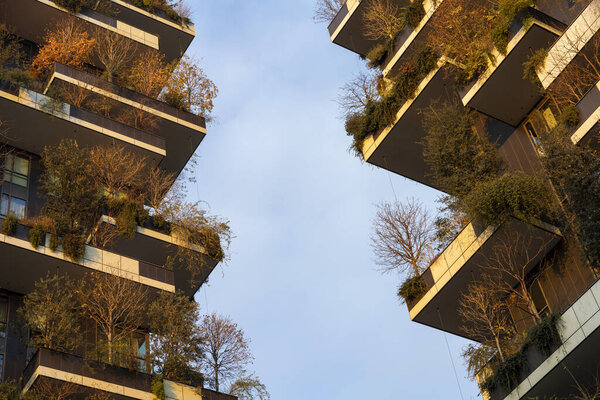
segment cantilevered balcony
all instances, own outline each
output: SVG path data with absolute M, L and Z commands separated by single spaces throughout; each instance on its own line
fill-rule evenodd
M 122 277 L 142 284 L 153 290 L 160 290 L 175 292 L 176 288 L 174 272 L 148 262 L 124 256 L 118 253 L 103 250 L 87 245 L 82 259 L 76 262 L 66 258 L 60 246 L 54 252 L 50 246 L 50 238 L 47 234 L 45 242 L 35 250 L 28 239 L 29 227 L 19 224 L 16 234 L 12 236 L 0 234 L 0 253 L 2 257 L 0 268 L 4 277 L 3 282 L 3 288 L 12 292 L 25 294 L 33 290 L 35 282 L 46 277 L 48 273 L 66 275 L 73 279 L 81 279 L 86 273 L 95 272 L 102 272 Z
M 525 355 L 527 360 L 521 374 L 518 385 L 510 392 L 506 392 L 501 388 L 496 388 L 491 394 L 486 394 L 484 398 L 492 400 L 551 399 L 571 399 L 581 394 L 577 389 L 577 385 L 588 389 L 596 387 L 600 365 L 600 361 L 597 350 L 600 343 L 600 281 L 596 281 L 593 285 L 578 298 L 559 318 L 557 325 L 561 341 L 556 345 L 552 354 L 547 357 L 532 346 L 526 350 Z M 573 377 L 578 377 L 576 382 Z
M 158 165 L 166 155 L 166 144 L 164 139 L 156 135 L 141 131 L 68 104 L 57 101 L 34 91 L 23 88 L 0 83 L 0 119 L 6 123 L 7 132 L 3 140 L 12 146 L 34 154 L 41 154 L 45 146 L 55 146 L 63 139 L 74 139 L 82 146 L 88 146 L 120 144 L 136 154 L 146 157 L 152 165 Z
M 76 394 L 68 398 L 76 400 L 82 400 L 91 394 L 98 393 L 104 393 L 118 400 L 156 400 L 151 388 L 152 379 L 151 375 L 105 364 L 73 355 L 40 348 L 32 358 L 27 366 L 23 375 L 23 392 L 34 390 L 45 381 L 51 382 L 55 385 L 70 385 L 75 387 Z M 238 397 L 220 393 L 200 387 L 194 387 L 170 381 L 164 379 L 165 398 L 169 400 L 236 400 Z
M 129 112 L 142 110 L 157 120 L 156 129 L 168 145 L 168 153 L 161 164 L 161 168 L 178 175 L 206 135 L 206 122 L 202 117 L 170 106 L 163 102 L 140 94 L 136 92 L 107 81 L 89 73 L 61 64 L 57 63 L 48 83 L 45 92 L 54 87 L 64 91 L 80 90 L 91 97 L 96 96 L 106 97 L 116 102 L 118 106 L 117 112 Z
M 597 149 L 600 149 L 600 139 L 598 135 L 600 134 L 600 128 L 599 124 L 600 120 L 600 81 L 597 84 L 593 86 L 583 98 L 578 102 L 576 106 L 579 112 L 580 123 L 574 128 L 571 138 L 574 144 L 590 145 Z
M 347 0 L 330 24 L 328 28 L 332 42 L 358 54 L 365 57 L 372 48 L 379 43 L 383 43 L 383 41 L 376 41 L 367 38 L 364 33 L 364 13 L 368 6 L 373 0 Z M 401 8 L 410 4 L 410 0 L 398 0 L 396 2 Z
M 480 277 L 484 266 L 500 251 L 504 251 L 511 247 L 508 238 L 519 238 L 519 246 L 525 246 L 524 249 L 516 249 L 512 259 L 516 265 L 526 265 L 525 269 L 533 268 L 561 239 L 560 231 L 544 222 L 534 225 L 512 218 L 500 225 L 484 227 L 474 223 L 469 224 L 457 237 L 436 259 L 421 276 L 427 286 L 427 291 L 421 298 L 408 305 L 411 320 L 457 335 L 466 336 L 461 328 L 464 323 L 458 312 L 461 295 L 467 291 L 468 285 Z
M 586 6 L 594 0 L 561 1 L 551 0 L 537 0 L 535 3 L 535 8 L 557 20 L 569 26 L 579 15 Z
M 592 0 L 552 46 L 548 51 L 548 55 L 542 69 L 538 71 L 538 75 L 543 87 L 547 89 L 565 69 L 570 63 L 575 61 L 579 53 L 583 51 L 600 29 L 600 0 Z
M 209 256 L 206 249 L 200 245 L 189 244 L 179 239 L 175 233 L 168 233 L 161 232 L 152 227 L 150 222 L 143 227 L 137 226 L 133 239 L 118 237 L 110 247 L 113 252 L 144 261 L 140 265 L 140 273 L 144 273 L 144 276 L 150 276 L 154 273 L 160 273 L 164 269 L 150 269 L 146 272 L 147 268 L 156 265 L 166 265 L 169 259 L 174 260 L 173 271 L 175 289 L 183 291 L 187 295 L 192 297 L 206 280 L 220 261 Z M 178 247 L 184 247 L 191 251 L 196 252 L 199 256 L 198 274 L 194 275 L 183 265 L 174 258 L 177 252 Z M 101 223 L 116 225 L 116 221 L 112 218 L 104 215 Z
M 566 26 L 559 22 L 531 8 L 523 26 L 522 18 L 518 18 L 513 24 L 510 31 L 508 44 L 505 55 L 496 50 L 493 55 L 495 60 L 481 76 L 460 91 L 463 104 L 515 127 L 522 121 L 542 97 L 541 91 L 530 79 L 523 77 L 523 65 L 537 50 L 549 47 L 561 34 Z
M 408 100 L 397 113 L 395 122 L 379 133 L 365 139 L 362 150 L 364 158 L 367 162 L 426 185 L 439 189 L 435 183 L 423 158 L 423 149 L 421 144 L 426 134 L 422 124 L 422 113 L 435 101 L 450 102 L 456 99 L 456 93 L 453 87 L 454 81 L 453 71 L 454 67 L 443 60 L 440 60 L 436 69 L 426 76 L 419 86 L 413 99 Z

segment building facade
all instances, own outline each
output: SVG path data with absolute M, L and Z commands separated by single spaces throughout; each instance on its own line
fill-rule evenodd
M 203 117 L 158 100 L 156 95 L 148 96 L 126 87 L 117 79 L 106 79 L 105 65 L 95 54 L 80 67 L 56 62 L 44 78 L 35 82 L 10 78 L 4 73 L 0 85 L 0 118 L 3 130 L 4 167 L 1 187 L 0 224 L 12 217 L 18 220 L 17 225 L 0 235 L 0 267 L 3 277 L 0 281 L 0 377 L 2 381 L 16 382 L 24 394 L 48 382 L 61 388 L 61 383 L 75 388 L 67 398 L 138 399 L 156 399 L 152 387 L 152 370 L 148 358 L 150 332 L 145 328 L 128 336 L 128 351 L 134 351 L 135 360 L 127 366 L 77 351 L 71 353 L 29 346 L 29 331 L 23 327 L 19 313 L 25 295 L 35 289 L 35 283 L 52 274 L 78 280 L 91 273 L 109 275 L 141 285 L 154 297 L 163 292 L 184 292 L 191 300 L 220 260 L 201 240 L 196 244 L 183 243 L 173 229 L 160 229 L 150 220 L 138 221 L 127 239 L 119 237 L 108 246 L 95 244 L 86 239 L 80 257 L 68 257 L 62 245 L 55 243 L 50 233 L 43 232 L 38 243 L 33 244 L 32 226 L 26 222 L 39 216 L 44 206 L 40 177 L 44 168 L 41 157 L 44 149 L 57 146 L 65 139 L 73 140 L 79 147 L 112 146 L 124 149 L 126 153 L 145 158 L 149 166 L 175 176 L 180 174 L 206 135 L 206 123 Z M 89 36 L 108 34 L 117 41 L 127 41 L 135 59 L 150 51 L 165 63 L 178 62 L 194 38 L 194 25 L 170 9 L 149 9 L 144 2 L 123 0 L 98 1 L 2 0 L 0 4 L 0 22 L 9 36 L 5 36 L 3 46 L 10 40 L 20 46 L 19 61 L 10 60 L 4 71 L 30 68 L 31 60 L 37 55 L 49 29 L 64 20 L 72 20 L 82 32 L 87 32 Z M 182 400 L 204 399 L 215 400 L 236 399 L 231 396 L 205 389 L 200 376 L 192 387 L 193 379 L 185 384 L 164 380 L 164 398 Z M 152 129 L 113 116 L 54 95 L 58 91 L 83 94 L 100 102 L 105 101 L 122 114 L 142 114 L 153 122 Z M 189 271 L 176 261 L 167 266 L 180 246 L 188 246 L 205 267 L 193 280 Z M 119 223 L 107 212 L 98 216 L 97 229 Z M 91 326 L 83 340 L 92 345 L 99 335 Z
M 599 93 L 600 76 L 595 71 L 600 24 L 600 1 L 558 1 L 504 2 L 504 8 L 474 1 L 444 0 L 406 0 L 378 1 L 385 6 L 380 16 L 395 12 L 397 18 L 404 21 L 392 37 L 376 36 L 368 16 L 377 0 L 347 0 L 328 27 L 332 42 L 364 57 L 379 76 L 380 96 L 346 124 L 347 133 L 354 138 L 354 150 L 366 162 L 455 196 L 440 180 L 424 152 L 429 132 L 423 120 L 441 104 L 457 105 L 470 116 L 472 130 L 492 143 L 504 166 L 501 173 L 538 177 L 551 187 L 555 203 L 571 212 L 562 190 L 569 182 L 554 180 L 548 166 L 555 160 L 547 138 L 560 131 L 575 151 L 598 151 Z M 491 225 L 478 218 L 470 218 L 417 279 L 423 287 L 420 292 L 406 301 L 411 320 L 478 342 L 488 342 L 488 338 L 473 333 L 460 310 L 462 299 L 483 276 L 493 258 L 515 277 L 519 271 L 527 293 L 523 295 L 535 310 L 529 309 L 508 294 L 504 300 L 511 333 L 522 338 L 518 348 L 511 348 L 507 362 L 501 362 L 496 351 L 472 372 L 487 399 L 596 398 L 575 396 L 597 391 L 600 341 L 600 288 L 597 265 L 590 255 L 593 231 L 574 230 L 552 218 L 538 215 L 534 220 L 511 216 Z M 555 318 L 556 337 L 544 348 L 532 344 L 538 322 L 532 313 L 544 318 Z M 486 30 L 490 36 L 485 38 L 483 61 L 474 69 L 468 56 Z M 394 96 L 387 94 L 409 81 L 408 94 Z M 477 31 L 478 15 L 485 15 L 492 23 Z M 388 118 L 374 117 L 381 106 L 392 115 Z M 596 218 L 588 209 L 585 222 L 578 222 L 580 228 Z M 587 187 L 569 193 L 573 199 Z M 566 163 L 562 169 L 578 168 L 575 164 Z M 515 289 L 520 283 L 518 277 L 511 283 Z M 512 238 L 513 246 L 507 246 L 507 238 Z

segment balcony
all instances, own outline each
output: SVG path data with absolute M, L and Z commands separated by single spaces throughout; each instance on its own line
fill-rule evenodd
M 167 234 L 152 228 L 149 222 L 145 227 L 137 226 L 135 235 L 132 239 L 117 237 L 110 247 L 110 251 L 140 260 L 144 260 L 147 264 L 140 261 L 140 273 L 147 277 L 155 273 L 160 273 L 163 268 L 150 270 L 147 266 L 160 265 L 165 265 L 168 259 L 173 257 L 180 246 L 189 247 L 174 234 Z M 190 249 L 201 255 L 202 269 L 200 276 L 195 276 L 180 263 L 175 263 L 172 273 L 174 278 L 173 283 L 176 289 L 182 291 L 187 295 L 191 297 L 198 291 L 200 287 L 207 279 L 219 262 L 209 256 L 204 248 L 198 245 L 193 245 Z M 101 223 L 116 225 L 116 220 L 106 215 L 102 217 Z
M 364 158 L 368 163 L 390 171 L 434 188 L 439 189 L 435 183 L 423 158 L 423 149 L 421 143 L 426 134 L 422 124 L 422 117 L 421 112 L 437 100 L 441 103 L 453 101 L 456 95 L 454 88 L 453 66 L 441 59 L 436 69 L 426 76 L 419 86 L 413 99 L 407 101 L 398 112 L 394 123 L 376 135 L 369 136 L 364 142 L 362 150 Z
M 164 169 L 178 175 L 206 135 L 206 123 L 203 117 L 174 108 L 163 102 L 140 94 L 136 92 L 109 82 L 89 73 L 61 64 L 57 63 L 46 87 L 45 93 L 51 88 L 59 88 L 66 91 L 73 90 L 82 90 L 93 96 L 100 96 L 107 97 L 117 102 L 120 106 L 120 110 L 126 111 L 135 108 L 143 110 L 157 119 L 157 130 L 168 144 L 170 150 L 160 165 Z
M 583 98 L 578 102 L 576 106 L 579 112 L 580 122 L 574 129 L 571 138 L 572 142 L 576 144 L 589 145 L 597 149 L 600 149 L 600 141 L 598 137 L 600 133 L 600 128 L 599 124 L 600 120 L 600 81 L 597 84 L 593 86 Z
M 555 19 L 569 26 L 579 15 L 582 11 L 592 0 L 566 1 L 567 2 L 552 0 L 537 0 L 535 3 L 535 8 Z
M 166 400 L 236 400 L 238 397 L 203 388 L 198 388 L 166 380 L 164 382 L 165 394 Z
M 506 393 L 500 388 L 495 389 L 490 395 L 485 397 L 490 400 L 508 400 L 556 398 L 574 398 L 578 395 L 577 384 L 585 388 L 596 388 L 600 363 L 597 351 L 600 342 L 600 299 L 600 281 L 596 281 L 593 285 L 578 298 L 559 318 L 558 326 L 561 342 L 548 358 L 535 349 L 526 349 L 526 365 L 521 372 L 519 383 L 510 393 Z M 577 382 L 572 379 L 577 376 Z
M 365 57 L 372 48 L 380 42 L 366 38 L 363 32 L 363 15 L 365 10 L 372 0 L 347 0 L 328 27 L 328 29 L 332 42 L 358 54 Z M 401 7 L 407 6 L 411 0 L 397 0 L 396 2 Z
M 80 261 L 76 262 L 66 259 L 60 247 L 54 251 L 50 248 L 49 234 L 47 235 L 45 243 L 37 248 L 33 248 L 28 239 L 29 227 L 19 223 L 16 234 L 12 236 L 0 235 L 0 253 L 3 261 L 1 267 L 4 278 L 2 288 L 17 293 L 26 294 L 33 290 L 34 284 L 49 273 L 67 275 L 72 279 L 82 279 L 86 273 L 98 271 L 118 276 L 143 284 L 153 291 L 162 290 L 172 292 L 176 290 L 174 272 L 150 263 L 86 245 L 84 257 Z
M 507 237 L 520 237 L 527 248 L 517 254 L 513 257 L 515 264 L 526 265 L 526 269 L 533 268 L 561 239 L 560 233 L 556 228 L 541 222 L 534 225 L 512 218 L 498 226 L 492 226 L 484 227 L 474 222 L 468 225 L 457 237 L 436 259 L 422 275 L 427 287 L 427 291 L 424 296 L 408 305 L 410 317 L 414 321 L 460 336 L 466 336 L 461 328 L 463 322 L 458 311 L 461 295 L 466 291 L 469 284 L 479 278 L 482 272 L 481 266 L 493 256 L 495 251 L 503 251 L 502 247 Z M 536 254 L 535 258 L 528 258 L 524 254 Z
M 598 31 L 600 28 L 600 0 L 592 0 L 586 7 L 552 46 L 548 52 L 548 56 L 542 70 L 538 72 L 538 77 L 546 90 L 586 46 Z
M 35 388 L 45 380 L 72 385 L 77 385 L 78 393 L 73 397 L 78 400 L 99 391 L 118 396 L 119 399 L 155 400 L 151 390 L 151 376 L 146 374 L 89 360 L 73 355 L 58 352 L 46 349 L 39 349 L 29 362 L 23 375 L 23 393 Z
M 0 119 L 6 122 L 7 133 L 5 140 L 7 144 L 34 154 L 41 154 L 45 146 L 55 146 L 63 139 L 74 139 L 82 146 L 111 145 L 117 143 L 122 145 L 132 152 L 148 159 L 151 165 L 158 165 L 166 155 L 166 144 L 163 138 L 128 126 L 65 103 L 58 102 L 40 93 L 20 87 L 12 87 L 7 84 L 0 83 Z
M 530 18 L 525 19 L 531 22 L 524 25 L 519 17 L 513 24 L 510 31 L 510 37 L 505 56 L 496 50 L 494 54 L 495 62 L 476 80 L 460 91 L 463 104 L 515 127 L 524 119 L 531 110 L 542 98 L 542 94 L 538 87 L 527 78 L 523 78 L 523 65 L 536 50 L 547 48 L 560 36 L 564 29 L 564 25 L 534 9 L 529 9 Z
M 425 15 L 418 26 L 414 29 L 410 26 L 406 26 L 402 32 L 398 36 L 395 40 L 393 49 L 390 53 L 390 57 L 385 61 L 382 68 L 384 76 L 392 76 L 403 64 L 406 61 L 426 45 L 426 41 L 428 36 L 432 30 L 430 22 L 434 15 L 440 8 L 445 0 L 425 0 L 423 4 Z

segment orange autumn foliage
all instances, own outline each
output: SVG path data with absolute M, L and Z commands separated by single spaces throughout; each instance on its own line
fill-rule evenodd
M 34 73 L 38 78 L 42 78 L 52 70 L 56 61 L 57 62 L 78 68 L 83 67 L 84 63 L 88 61 L 93 51 L 95 40 L 73 19 L 66 19 L 57 23 L 52 29 L 48 30 L 44 39 L 44 43 L 40 48 L 39 52 L 32 62 L 32 68 Z

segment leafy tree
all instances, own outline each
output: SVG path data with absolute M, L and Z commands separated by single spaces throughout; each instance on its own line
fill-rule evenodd
M 217 391 L 219 391 L 221 384 L 235 379 L 243 373 L 246 366 L 252 363 L 253 359 L 249 349 L 249 342 L 244 336 L 244 332 L 232 321 L 226 317 L 211 314 L 204 317 L 199 327 L 200 331 L 204 338 L 202 345 L 203 355 L 203 364 L 206 376 L 210 378 L 211 386 Z
M 95 41 L 75 18 L 71 17 L 62 19 L 47 32 L 44 38 L 44 44 L 40 47 L 39 52 L 32 61 L 32 67 L 35 74 L 39 77 L 45 77 L 54 67 L 55 62 L 61 63 L 78 68 L 82 68 L 87 61 L 92 57 Z
M 197 322 L 199 318 L 198 305 L 182 293 L 172 294 L 174 293 L 161 292 L 158 298 L 153 302 L 148 310 L 148 316 L 152 333 L 150 346 L 155 371 L 167 379 L 179 382 L 186 382 L 190 372 L 198 367 L 197 362 L 201 355 L 202 336 L 197 328 Z
M 57 222 L 59 234 L 82 234 L 90 231 L 92 226 L 96 224 L 99 218 L 100 195 L 96 183 L 95 174 L 90 166 L 89 153 L 78 145 L 74 140 L 63 140 L 57 147 L 46 147 L 42 153 L 42 161 L 44 168 L 40 178 L 41 186 L 46 202 L 42 210 L 43 214 L 53 219 Z
M 207 76 L 199 65 L 199 61 L 185 55 L 174 68 L 170 77 L 166 83 L 166 87 L 163 95 L 163 99 L 170 104 L 176 107 L 202 116 L 209 120 L 214 106 L 213 100 L 217 97 L 218 91 L 217 87 Z
M 257 377 L 250 375 L 241 378 L 235 381 L 231 386 L 228 393 L 235 396 L 242 400 L 270 400 L 270 395 L 267 390 L 266 387 Z
M 61 351 L 67 351 L 75 349 L 79 342 L 80 323 L 78 308 L 71 281 L 67 278 L 56 275 L 52 276 L 48 274 L 46 277 L 35 283 L 35 289 L 24 297 L 22 306 L 18 311 L 31 332 L 31 346 Z
M 127 76 L 129 86 L 134 90 L 146 96 L 153 98 L 157 97 L 167 82 L 172 69 L 166 64 L 164 55 L 156 51 L 148 50 L 138 56 L 134 61 Z

